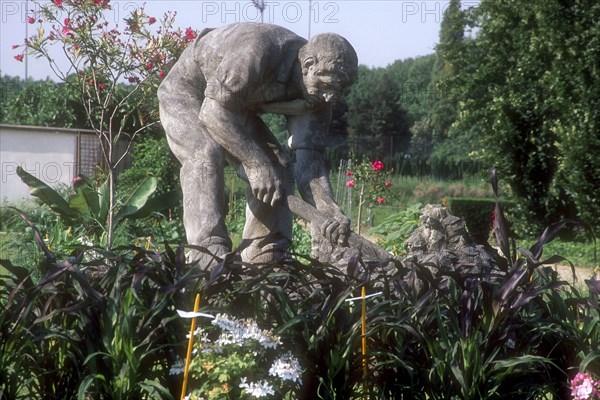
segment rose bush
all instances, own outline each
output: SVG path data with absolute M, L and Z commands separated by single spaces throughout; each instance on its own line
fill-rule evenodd
M 390 180 L 391 170 L 386 171 L 383 162 L 378 160 L 371 162 L 365 158 L 361 162 L 357 162 L 345 172 L 347 177 L 346 186 L 349 188 L 359 187 L 359 200 L 356 232 L 360 235 L 362 216 L 362 208 L 364 204 L 369 204 L 376 203 L 381 205 L 385 203 L 389 193 L 389 189 L 393 186 Z

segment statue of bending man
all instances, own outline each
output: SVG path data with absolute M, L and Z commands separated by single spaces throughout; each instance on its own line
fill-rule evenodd
M 292 220 L 290 211 L 285 205 L 285 194 L 294 193 L 294 180 L 302 198 L 330 217 L 323 225 L 312 230 L 333 244 L 343 243 L 349 233 L 350 222 L 333 198 L 323 155 L 323 136 L 327 134 L 331 118 L 331 104 L 355 78 L 357 73 L 357 55 L 348 41 L 337 34 L 320 34 L 308 41 L 279 26 L 254 23 L 240 23 L 202 32 L 196 40 L 188 46 L 158 89 L 161 119 L 170 147 L 182 165 L 180 177 L 183 194 L 184 222 L 188 243 L 205 247 L 214 255 L 221 256 L 231 251 L 232 244 L 225 225 L 224 168 L 226 162 L 235 167 L 238 175 L 248 182 L 246 218 L 241 256 L 243 261 L 265 263 L 282 258 L 291 244 Z M 296 154 L 295 168 L 287 151 L 268 129 L 258 115 L 267 112 L 286 115 L 289 135 L 288 145 Z M 192 259 L 205 269 L 214 258 L 201 252 L 192 252 Z

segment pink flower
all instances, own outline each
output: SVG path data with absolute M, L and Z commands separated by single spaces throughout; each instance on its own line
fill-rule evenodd
M 24 56 L 23 54 L 19 54 L 19 55 L 14 56 L 15 59 L 20 62 L 23 62 Z
M 20 45 L 16 44 L 15 44 L 11 46 L 13 47 L 12 48 L 13 50 L 18 48 Z
M 27 20 L 29 24 L 34 24 L 35 22 L 35 18 L 30 16 Z
M 100 90 L 104 90 L 106 86 L 105 85 L 104 83 L 100 83 L 99 85 L 98 83 L 98 89 Z
M 149 17 L 148 22 L 151 25 L 155 23 L 156 22 L 156 18 L 152 17 Z
M 73 188 L 77 188 L 85 183 L 85 179 L 78 175 L 72 180 L 72 184 Z
M 573 396 L 573 400 L 581 400 L 596 399 L 599 393 L 600 385 L 600 381 L 596 381 L 587 373 L 578 373 L 571 381 L 571 395 Z
M 379 204 L 383 204 L 385 200 L 384 199 L 383 197 L 378 197 L 377 199 L 377 203 Z
M 69 18 L 65 18 L 64 21 L 64 26 L 62 29 L 62 35 L 65 36 L 69 35 L 71 26 L 70 25 L 70 20 Z
M 187 27 L 185 31 L 185 39 L 189 40 L 193 40 L 196 38 L 196 34 L 194 30 L 190 27 Z
M 347 177 L 351 177 L 352 176 L 352 172 L 349 170 L 347 170 L 345 174 Z
M 53 0 L 53 3 L 58 7 L 62 7 L 62 0 Z
M 384 164 L 380 161 L 379 160 L 372 163 L 372 168 L 377 171 L 382 170 L 384 168 Z
M 148 62 L 145 66 L 146 69 L 152 69 L 154 66 L 155 65 L 151 62 Z
M 160 71 L 159 76 L 161 78 L 163 78 L 167 75 L 165 71 Z
M 347 180 L 346 185 L 348 187 L 354 187 L 355 185 L 355 181 L 356 180 L 352 179 L 348 181 Z
M 391 188 L 392 184 L 390 181 L 386 181 L 385 183 L 385 187 L 389 188 L 390 186 Z

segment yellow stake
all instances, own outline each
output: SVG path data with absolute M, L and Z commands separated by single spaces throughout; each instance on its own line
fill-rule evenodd
M 361 328 L 362 336 L 362 352 L 363 374 L 363 387 L 365 399 L 369 398 L 367 396 L 367 353 L 366 330 L 366 297 L 364 285 L 361 290 L 362 304 L 362 330 Z
M 193 339 L 195 328 L 196 322 L 196 318 L 194 317 L 191 322 L 190 336 L 189 338 L 187 352 L 186 361 L 184 370 L 184 374 L 183 385 L 180 399 L 183 400 L 186 394 L 187 387 L 187 383 L 189 372 L 189 367 L 191 359 L 192 350 L 193 344 Z M 200 295 L 199 292 L 196 296 L 194 306 L 194 312 L 198 312 L 200 300 Z

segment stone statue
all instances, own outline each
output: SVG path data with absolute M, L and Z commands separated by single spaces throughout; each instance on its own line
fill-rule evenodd
M 302 198 L 329 217 L 317 229 L 324 239 L 334 244 L 343 244 L 350 233 L 350 221 L 334 201 L 323 156 L 323 136 L 327 134 L 331 118 L 331 104 L 357 76 L 357 54 L 346 38 L 330 33 L 317 35 L 308 41 L 279 26 L 255 23 L 239 23 L 216 29 L 206 29 L 186 49 L 158 89 L 161 121 L 166 131 L 170 147 L 182 164 L 180 177 L 183 193 L 184 222 L 188 243 L 204 247 L 218 257 L 230 252 L 232 245 L 225 226 L 224 167 L 226 162 L 235 167 L 238 175 L 248 182 L 246 220 L 243 233 L 244 245 L 241 255 L 243 262 L 270 262 L 284 257 L 291 243 L 292 220 L 290 211 L 285 202 L 285 195 L 294 193 L 294 180 Z M 265 112 L 286 115 L 289 134 L 288 147 L 295 151 L 295 168 L 288 153 L 258 116 Z M 197 252 L 192 256 L 204 269 L 211 264 L 213 257 Z
M 414 263 L 424 265 L 434 265 L 447 270 L 458 268 L 465 273 L 488 273 L 495 269 L 497 264 L 493 255 L 484 246 L 476 244 L 468 233 L 463 219 L 450 214 L 446 207 L 427 205 L 424 209 L 421 218 L 421 226 L 412 233 L 406 243 L 408 256 L 402 260 L 404 265 L 410 265 Z

